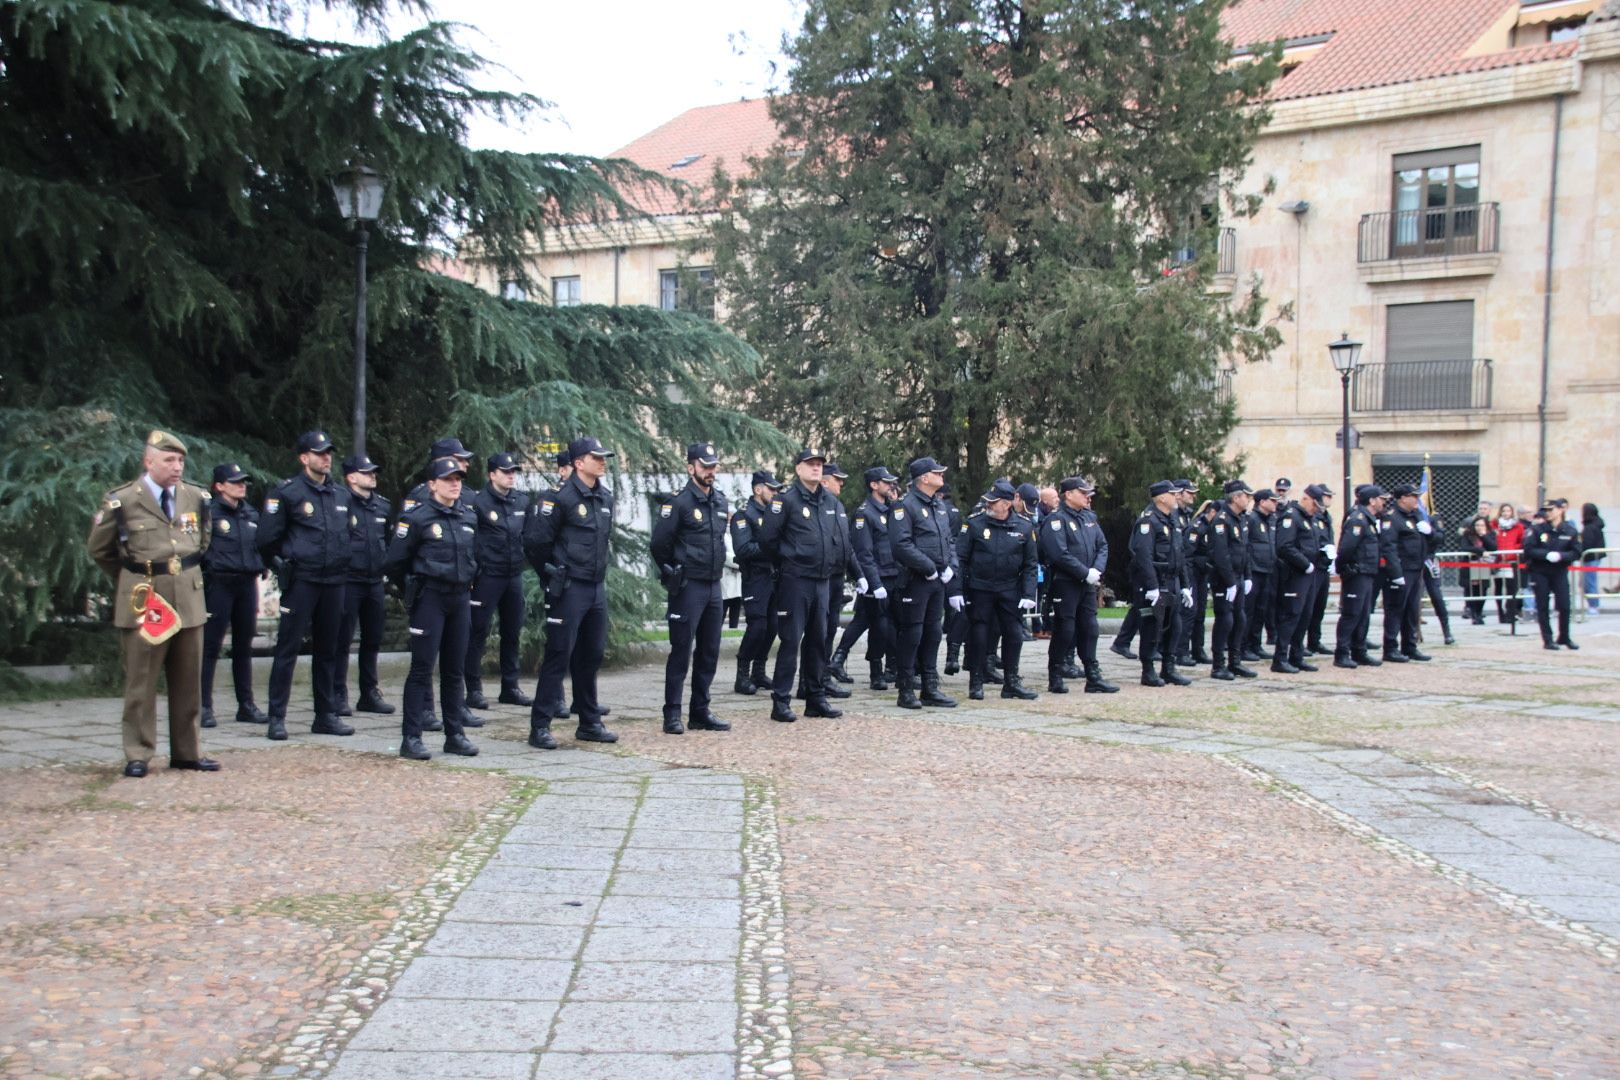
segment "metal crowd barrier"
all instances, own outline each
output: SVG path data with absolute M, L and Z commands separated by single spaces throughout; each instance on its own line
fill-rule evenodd
M 1523 611 L 1523 588 L 1526 572 L 1518 567 L 1522 549 L 1506 549 L 1493 552 L 1477 553 L 1471 550 L 1438 551 L 1434 558 L 1440 571 L 1441 591 L 1449 602 L 1454 594 L 1463 604 L 1462 613 L 1466 614 L 1468 602 L 1483 601 L 1484 605 L 1509 605 L 1515 617 L 1510 623 L 1510 633 L 1516 634 L 1519 614 Z M 1466 586 L 1463 581 L 1463 570 L 1469 574 Z M 1498 582 L 1504 586 L 1498 591 Z
M 1620 589 L 1604 592 L 1603 585 L 1605 579 L 1599 575 L 1620 574 L 1620 565 L 1616 565 L 1615 555 L 1620 554 L 1620 548 L 1600 548 L 1583 551 L 1580 562 L 1572 566 L 1572 572 L 1576 577 L 1572 590 L 1572 601 L 1577 607 L 1575 614 L 1578 620 L 1583 621 L 1588 617 L 1590 603 L 1595 600 L 1601 612 L 1605 599 L 1620 605 Z M 1593 555 L 1602 557 L 1598 563 L 1587 565 L 1584 560 Z

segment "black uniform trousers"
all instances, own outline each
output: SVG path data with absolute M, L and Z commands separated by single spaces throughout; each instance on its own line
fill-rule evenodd
M 896 672 L 900 679 L 914 679 L 920 674 L 937 675 L 938 652 L 943 633 L 942 619 L 945 608 L 945 586 L 937 577 L 933 580 L 915 578 L 897 594 L 898 603 L 891 605 L 891 615 L 894 621 L 896 638 Z
M 1266 626 L 1273 604 L 1272 595 L 1274 574 L 1257 572 L 1252 574 L 1253 587 L 1244 599 L 1245 626 L 1243 644 L 1246 649 L 1258 653 L 1262 646 L 1262 633 Z
M 1336 628 L 1335 655 L 1340 660 L 1366 655 L 1367 651 L 1366 637 L 1370 624 L 1372 601 L 1376 587 L 1376 574 L 1349 574 L 1341 577 L 1341 591 L 1340 612 Z
M 1207 570 L 1194 566 L 1193 601 L 1193 607 L 1189 610 L 1184 607 L 1180 608 L 1176 656 L 1190 655 L 1196 645 L 1197 651 L 1203 651 L 1205 639 L 1205 617 L 1209 590 Z
M 1019 629 L 1021 612 L 1017 606 L 1019 595 L 1014 589 L 992 590 L 974 588 L 968 591 L 966 610 L 971 626 L 967 646 L 967 661 L 970 674 L 982 679 L 986 673 L 989 651 L 999 633 L 1001 662 L 1006 677 L 1017 676 L 1023 641 Z
M 1137 589 L 1137 601 L 1132 610 L 1137 616 L 1141 634 L 1139 656 L 1145 668 L 1151 664 L 1162 640 L 1165 659 L 1170 659 L 1171 646 L 1176 630 L 1175 609 L 1179 602 L 1179 590 L 1161 587 L 1157 601 L 1148 601 L 1145 589 Z
M 319 583 L 295 579 L 291 588 L 281 596 L 281 612 L 268 691 L 268 712 L 271 717 L 285 720 L 294 669 L 305 632 L 311 632 L 313 639 L 311 663 L 314 710 L 317 715 L 336 715 L 335 677 L 338 656 L 342 649 L 340 634 L 345 598 L 344 582 Z
M 562 682 L 565 674 L 571 675 L 573 704 L 581 727 L 600 724 L 597 678 L 605 650 L 608 626 L 606 584 L 571 579 L 561 596 L 549 599 L 546 643 L 531 714 L 531 721 L 565 717 Z
M 1329 571 L 1319 567 L 1315 576 L 1318 580 L 1309 613 L 1307 641 L 1314 649 L 1324 649 L 1322 636 L 1326 610 L 1331 590 L 1331 575 Z
M 666 663 L 663 713 L 666 719 L 679 719 L 684 686 L 689 667 L 692 673 L 690 715 L 701 716 L 711 704 L 710 689 L 718 663 L 724 615 L 723 587 L 721 581 L 686 581 L 679 591 L 670 595 L 667 610 L 668 633 L 671 651 Z
M 481 575 L 475 580 L 471 595 L 471 619 L 467 650 L 462 662 L 466 686 L 469 691 L 482 689 L 481 669 L 485 647 L 492 623 L 499 617 L 499 651 L 502 692 L 519 690 L 521 637 L 525 605 L 522 573 L 512 575 Z
M 383 634 L 385 615 L 385 597 L 383 580 L 372 581 L 350 581 L 346 583 L 344 610 L 339 633 L 340 647 L 335 678 L 334 690 L 340 701 L 348 701 L 347 682 L 351 648 L 357 627 L 360 635 L 358 669 L 359 699 L 363 700 L 377 693 L 378 685 L 377 663 Z
M 1114 646 L 1127 649 L 1140 630 L 1142 616 L 1139 604 L 1133 604 L 1122 619 L 1120 628 L 1115 636 Z
M 1409 654 L 1417 651 L 1417 639 L 1423 591 L 1418 577 L 1425 571 L 1421 567 L 1404 573 L 1405 585 L 1397 587 L 1392 584 L 1386 588 L 1384 602 L 1383 648 L 1387 652 L 1401 652 Z
M 776 585 L 774 605 L 779 644 L 772 682 L 772 698 L 777 705 L 788 706 L 791 700 L 802 654 L 803 666 L 802 684 L 807 702 L 826 701 L 825 680 L 827 616 L 831 587 L 831 579 L 815 579 L 784 572 Z
M 1241 650 L 1245 627 L 1244 616 L 1245 600 L 1242 581 L 1237 581 L 1231 601 L 1227 599 L 1226 590 L 1212 586 L 1214 616 L 1211 631 L 1211 645 L 1212 663 L 1216 666 L 1229 666 L 1240 663 Z
M 775 589 L 772 576 L 769 572 L 747 573 L 743 574 L 743 592 L 742 603 L 746 626 L 738 652 L 738 663 L 740 668 L 762 665 L 769 654 L 771 641 L 777 636 L 776 612 L 773 602 Z
M 1310 606 L 1313 602 L 1318 579 L 1323 575 L 1312 566 L 1310 573 L 1284 566 L 1279 568 L 1276 603 L 1276 650 L 1273 661 L 1297 665 L 1304 660 L 1304 647 Z
M 467 587 L 424 583 L 419 588 L 408 620 L 411 660 L 404 691 L 402 733 L 405 739 L 420 738 L 431 701 L 431 686 L 435 663 L 439 669 L 440 703 L 447 742 L 465 732 L 460 722 L 465 698 L 463 669 L 470 626 L 470 594 Z
M 1426 566 L 1422 573 L 1424 587 L 1442 630 L 1443 635 L 1450 637 L 1449 617 L 1443 592 L 1441 579 L 1436 575 L 1430 573 Z
M 1529 573 L 1536 605 L 1536 616 L 1544 643 L 1551 643 L 1555 641 L 1551 627 L 1550 597 L 1556 604 L 1558 615 L 1558 631 L 1556 642 L 1570 642 L 1570 592 L 1568 572 L 1562 568 L 1551 571 L 1545 571 L 1536 566 Z
M 956 646 L 963 646 L 967 640 L 970 624 L 970 619 L 965 610 L 958 612 L 947 606 L 943 612 L 943 634 L 945 642 L 949 645 Z
M 1052 579 L 1049 590 L 1052 606 L 1052 626 L 1048 657 L 1049 676 L 1060 676 L 1070 650 L 1076 650 L 1082 663 L 1087 665 L 1096 663 L 1096 648 L 1100 632 L 1097 615 L 1096 589 L 1087 583 L 1064 576 Z
M 204 630 L 201 678 L 201 702 L 203 707 L 212 708 L 214 675 L 226 632 L 231 632 L 231 666 L 236 699 L 239 705 L 253 704 L 251 643 L 256 630 L 259 595 L 257 585 L 258 575 L 254 573 L 204 573 L 205 601 L 208 617 Z

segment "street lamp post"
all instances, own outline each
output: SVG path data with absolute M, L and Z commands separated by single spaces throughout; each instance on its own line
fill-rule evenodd
M 1328 346 L 1332 363 L 1341 376 L 1342 390 L 1342 419 L 1341 434 L 1344 484 L 1343 493 L 1347 507 L 1352 501 L 1351 436 L 1349 417 L 1350 382 L 1359 366 L 1362 347 L 1360 342 L 1349 339 L 1348 334 L 1342 334 L 1340 340 Z
M 366 392 L 367 278 L 368 224 L 378 218 L 386 184 L 378 172 L 363 166 L 356 166 L 331 182 L 343 218 L 356 222 L 357 232 L 356 304 L 354 349 L 354 372 L 355 386 L 353 424 L 353 453 L 358 456 L 366 455 Z

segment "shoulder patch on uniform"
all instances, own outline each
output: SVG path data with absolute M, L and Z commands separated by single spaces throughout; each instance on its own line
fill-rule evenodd
M 895 520 L 900 520 L 904 518 L 905 512 L 903 507 L 895 507 L 892 512 L 892 515 Z
M 772 501 L 770 508 L 773 514 L 781 514 L 783 511 L 783 501 L 779 499 Z
M 1360 525 L 1352 525 L 1352 534 L 1358 536 L 1360 535 L 1362 530 Z
M 266 500 L 265 511 L 268 514 L 275 514 L 279 513 L 281 503 L 280 499 L 271 497 Z
M 555 502 L 550 500 L 544 500 L 541 505 L 541 511 L 542 515 L 550 516 L 555 506 Z
M 1291 528 L 1293 525 L 1293 519 L 1290 517 L 1285 517 L 1282 522 L 1282 526 L 1285 528 Z
M 408 497 L 402 501 L 402 512 L 408 512 L 416 508 L 419 504 L 418 500 Z
M 1148 521 L 1143 521 L 1140 526 L 1140 532 L 1147 534 L 1151 532 L 1151 525 Z M 1057 527 L 1055 522 L 1053 527 Z
M 856 517 L 854 527 L 857 529 L 864 529 L 866 522 L 865 518 L 861 516 Z
M 748 522 L 745 516 L 739 515 L 734 522 L 735 527 L 740 530 L 746 530 L 748 526 Z
M 659 514 L 660 518 L 669 518 L 672 513 L 672 508 L 671 504 L 666 503 L 661 505 Z
M 118 498 L 109 496 L 106 500 L 106 509 L 117 509 L 121 507 L 121 502 Z
M 403 537 L 407 535 L 410 529 L 410 522 L 401 520 L 396 526 L 395 533 L 396 537 Z

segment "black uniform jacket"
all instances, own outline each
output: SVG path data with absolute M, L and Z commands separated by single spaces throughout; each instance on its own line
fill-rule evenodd
M 509 577 L 522 574 L 525 565 L 524 540 L 530 507 L 528 493 L 514 489 L 504 496 L 498 494 L 490 487 L 474 494 L 469 503 L 476 518 L 476 555 L 480 575 L 484 577 Z
M 389 519 L 392 506 L 386 498 L 373 494 L 368 498 L 362 498 L 350 489 L 350 559 L 348 580 L 356 582 L 375 582 L 383 579 L 386 554 L 389 543 Z
M 850 557 L 847 513 L 841 501 L 820 484 L 813 492 L 796 479 L 773 499 L 758 536 L 762 548 L 775 556 L 781 573 L 817 580 L 829 580 L 844 573 Z
M 524 545 L 530 564 L 545 578 L 547 565 L 560 566 L 569 580 L 601 584 L 606 578 L 613 519 L 613 492 L 600 480 L 594 488 L 587 485 L 576 472 L 558 491 L 545 494 L 528 517 Z
M 660 507 L 652 529 L 650 552 L 657 566 L 680 566 L 685 580 L 709 582 L 720 580 L 724 572 L 726 557 L 726 534 L 729 506 L 726 496 L 715 487 L 706 493 L 692 480 L 684 489 Z
M 204 574 L 260 573 L 265 567 L 256 543 L 260 513 L 244 500 L 233 509 L 221 498 L 216 496 L 208 502 L 212 536 L 201 558 Z
M 950 521 L 951 507 L 941 500 L 925 496 L 913 489 L 890 508 L 889 534 L 894 555 L 901 569 L 901 586 L 907 584 L 911 578 L 925 579 L 934 574 L 941 574 L 948 567 L 956 571 L 955 531 Z M 956 592 L 959 584 L 954 577 L 947 587 Z
M 445 507 L 431 499 L 402 515 L 390 542 L 385 567 L 386 573 L 396 580 L 409 573 L 418 585 L 448 591 L 469 590 L 476 575 L 476 531 L 471 511 L 462 501 Z
M 1108 547 L 1106 539 L 1095 515 L 1089 509 L 1071 510 L 1065 506 L 1043 516 L 1036 530 L 1040 558 L 1054 578 L 1061 577 L 1083 584 L 1087 581 L 1087 570 L 1096 569 L 1100 574 L 1106 570 L 1108 559 Z
M 1131 556 L 1130 576 L 1133 586 L 1145 592 L 1157 589 L 1174 591 L 1187 586 L 1186 540 L 1172 516 L 1151 505 L 1144 509 L 1133 525 L 1129 549 Z
M 267 558 L 280 556 L 291 565 L 298 579 L 321 584 L 341 583 L 347 580 L 350 560 L 350 518 L 352 493 L 346 485 L 335 483 L 329 478 L 325 483 L 316 485 L 302 472 L 276 485 L 266 499 L 257 535 L 260 554 Z
M 1010 513 L 1005 520 L 998 520 L 988 513 L 981 511 L 970 516 L 962 525 L 956 544 L 956 553 L 965 588 L 1003 593 L 1015 592 L 1020 599 L 1034 600 L 1036 596 L 1038 562 L 1032 522 L 1021 515 Z

